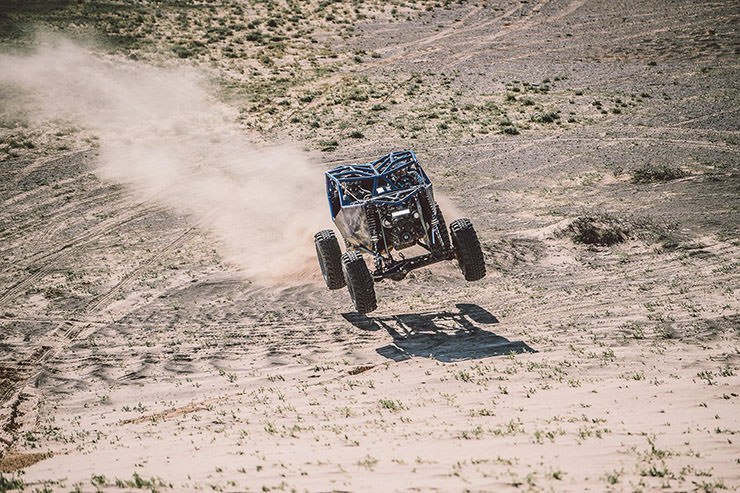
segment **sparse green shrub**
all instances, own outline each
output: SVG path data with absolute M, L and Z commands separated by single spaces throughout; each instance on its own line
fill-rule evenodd
M 25 485 L 22 479 L 14 475 L 10 475 L 9 477 L 5 477 L 1 472 L 0 475 L 0 491 L 17 490 L 23 490 Z
M 556 111 L 548 111 L 550 112 L 545 112 L 533 115 L 530 119 L 532 122 L 543 123 L 551 123 L 555 121 L 560 119 L 560 114 Z
M 172 51 L 180 58 L 188 58 L 196 56 L 203 52 L 205 47 L 204 43 L 196 40 L 193 40 L 186 43 L 177 44 L 173 46 Z
M 687 173 L 679 167 L 666 165 L 655 165 L 647 164 L 637 169 L 633 172 L 632 183 L 642 183 L 663 182 L 681 178 L 687 176 Z
M 609 473 L 606 474 L 605 479 L 608 484 L 613 485 L 618 483 L 621 475 L 624 472 L 614 470 L 613 472 Z
M 401 410 L 405 408 L 401 401 L 389 399 L 382 399 L 378 402 L 382 408 L 392 411 L 397 411 Z
M 319 141 L 319 143 L 321 151 L 328 152 L 334 151 L 338 147 L 338 143 L 337 141 L 332 139 L 333 140 L 329 140 Z
M 246 41 L 255 42 L 261 43 L 263 40 L 263 36 L 261 32 L 256 30 L 254 30 L 249 32 L 245 35 L 245 39 Z
M 503 134 L 512 135 L 519 135 L 520 133 L 518 129 L 516 127 L 512 126 L 501 126 L 499 131 Z
M 29 149 L 35 148 L 35 144 L 25 135 L 20 134 L 8 137 L 5 141 L 9 149 L 18 149 L 22 148 Z

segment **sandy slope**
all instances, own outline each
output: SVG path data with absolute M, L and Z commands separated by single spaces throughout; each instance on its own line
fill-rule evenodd
M 90 491 L 123 488 L 246 490 L 469 490 L 720 491 L 740 488 L 740 338 L 740 239 L 737 6 L 733 3 L 553 1 L 465 4 L 400 23 L 366 22 L 351 44 L 382 55 L 356 69 L 373 77 L 414 71 L 457 72 L 455 87 L 472 98 L 502 90 L 505 83 L 560 78 L 546 103 L 575 109 L 577 124 L 538 127 L 515 136 L 472 132 L 455 143 L 435 138 L 434 134 L 373 136 L 328 155 L 314 154 L 318 174 L 336 161 L 372 158 L 381 149 L 414 146 L 439 189 L 476 224 L 486 252 L 489 275 L 480 283 L 465 283 L 452 264 L 418 271 L 402 282 L 378 284 L 379 310 L 364 318 L 351 313 L 347 292 L 330 293 L 317 283 L 268 286 L 246 279 L 214 250 L 213 237 L 181 215 L 94 176 L 95 150 L 81 148 L 40 160 L 12 159 L 3 163 L 0 217 L 0 363 L 3 453 L 0 471 L 24 470 L 23 479 L 31 487 Z M 629 241 L 610 247 L 579 245 L 558 233 L 576 217 L 601 212 L 621 218 L 632 230 Z M 669 182 L 633 183 L 633 171 L 645 163 L 681 165 L 688 175 Z M 615 97 L 631 104 L 621 113 L 594 111 L 594 98 L 616 109 Z

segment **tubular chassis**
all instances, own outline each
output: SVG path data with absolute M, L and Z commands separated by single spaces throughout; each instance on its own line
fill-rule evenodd
M 320 268 L 328 289 L 340 289 L 346 285 L 358 313 L 369 313 L 377 308 L 374 283 L 385 279 L 402 280 L 410 271 L 442 261 L 456 259 L 466 280 L 475 282 L 486 275 L 485 263 L 477 235 L 470 221 L 464 218 L 453 221 L 448 229 L 440 209 L 434 198 L 431 182 L 411 150 L 391 153 L 369 164 L 343 165 L 326 172 L 326 190 L 332 218 L 345 241 L 346 253 L 342 253 L 333 230 L 329 229 L 316 233 L 314 240 Z M 415 246 L 423 248 L 427 253 L 407 258 L 400 250 Z M 372 255 L 375 268 L 371 274 L 361 253 Z M 398 259 L 392 255 L 391 250 L 396 250 Z
M 404 151 L 389 154 L 369 164 L 353 165 L 343 165 L 326 172 L 326 187 L 332 218 L 345 239 L 347 245 L 370 255 L 374 258 L 375 268 L 371 275 L 376 282 L 388 278 L 395 280 L 403 279 L 409 271 L 454 258 L 445 226 L 440 227 L 440 214 L 434 200 L 431 182 L 419 164 L 414 151 Z M 398 252 L 400 259 L 396 260 L 391 253 L 392 249 L 406 248 L 418 244 L 429 253 L 409 258 Z

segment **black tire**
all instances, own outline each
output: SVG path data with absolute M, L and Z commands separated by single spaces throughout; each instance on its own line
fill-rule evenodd
M 486 273 L 486 269 L 483 255 L 477 235 L 469 219 L 464 218 L 453 221 L 450 226 L 450 231 L 453 245 L 460 268 L 464 276 L 467 281 L 476 281 L 482 279 Z
M 357 312 L 362 314 L 371 312 L 377 308 L 377 304 L 373 280 L 362 256 L 359 252 L 353 251 L 348 251 L 343 254 L 341 258 L 344 274 L 351 299 Z
M 446 251 L 449 251 L 451 247 L 450 238 L 445 220 L 441 211 L 438 204 L 436 206 L 436 213 L 438 221 L 439 229 L 442 238 L 442 242 L 444 245 Z
M 332 230 L 327 229 L 316 233 L 314 237 L 315 246 L 320 268 L 328 289 L 342 289 L 345 285 L 345 281 L 342 270 L 341 251 L 336 236 Z

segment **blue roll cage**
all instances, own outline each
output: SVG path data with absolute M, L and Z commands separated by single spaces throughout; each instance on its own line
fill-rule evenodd
M 331 212 L 332 218 L 339 212 L 331 201 L 332 185 L 339 191 L 340 207 L 356 203 L 362 200 L 357 198 L 345 200 L 346 195 L 344 184 L 354 182 L 372 180 L 371 195 L 370 200 L 376 200 L 390 204 L 401 203 L 419 191 L 418 185 L 411 189 L 395 186 L 391 180 L 387 179 L 390 175 L 408 167 L 415 167 L 415 172 L 420 185 L 429 186 L 431 182 L 419 164 L 414 152 L 409 150 L 390 153 L 370 164 L 342 165 L 326 172 L 326 190 Z M 383 192 L 377 192 L 380 188 Z

